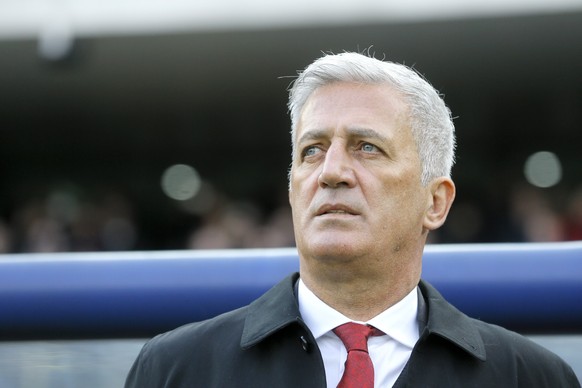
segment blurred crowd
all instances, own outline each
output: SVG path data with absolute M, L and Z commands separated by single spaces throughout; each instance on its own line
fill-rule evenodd
M 43 197 L 28 200 L 12 211 L 10 219 L 0 220 L 0 252 L 50 252 L 120 250 L 128 250 L 133 248 L 137 240 L 137 230 L 133 217 L 133 210 L 126 198 L 114 192 L 109 192 L 97 199 L 84 199 L 73 190 L 61 189 L 50 192 Z
M 160 241 L 143 244 L 144 239 L 148 239 L 139 221 L 139 211 L 128 198 L 115 191 L 111 191 L 86 199 L 71 190 L 58 189 L 47 193 L 44 197 L 24 202 L 10 213 L 10 217 L 0 218 L 0 253 L 91 251 L 120 251 L 142 249 L 201 249 L 289 247 L 294 245 L 290 208 L 286 205 L 267 210 L 257 203 L 226 200 L 216 201 L 207 211 L 189 215 L 189 225 L 170 232 L 177 235 L 170 244 Z M 531 186 L 515 186 L 502 206 L 489 206 L 476 200 L 460 199 L 456 202 L 445 226 L 430 236 L 430 243 L 521 242 L 541 242 L 582 240 L 582 187 L 566 195 L 552 196 L 545 191 Z
M 151 210 L 136 206 L 129 198 L 114 190 L 86 195 L 73 188 L 62 187 L 49 191 L 46 195 L 25 201 L 12 210 L 9 217 L 0 217 L 0 253 L 69 252 L 145 250 L 170 249 L 214 249 L 280 247 L 290 247 L 295 245 L 289 206 L 283 206 L 267 211 L 258 204 L 245 201 L 227 200 L 223 194 L 215 193 L 211 201 L 204 201 L 205 209 L 200 209 L 200 204 L 176 201 L 168 210 L 169 215 L 163 219 L 152 219 Z M 181 211 L 182 223 L 168 222 L 177 210 Z
M 525 184 L 517 184 L 509 190 L 509 194 L 501 198 L 495 198 L 493 194 L 482 200 L 466 199 L 459 198 L 455 202 L 445 225 L 430 237 L 432 242 L 457 243 L 501 242 L 552 242 L 582 240 L 582 186 L 573 191 L 550 191 Z

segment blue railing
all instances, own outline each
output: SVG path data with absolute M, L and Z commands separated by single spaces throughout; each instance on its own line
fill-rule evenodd
M 0 339 L 148 337 L 188 322 L 202 320 L 249 303 L 289 273 L 299 270 L 296 249 L 266 249 L 262 250 L 118 252 L 0 255 Z M 425 249 L 423 277 L 434 285 L 452 303 L 469 315 L 525 333 L 582 333 L 582 242 L 527 244 L 430 245 Z

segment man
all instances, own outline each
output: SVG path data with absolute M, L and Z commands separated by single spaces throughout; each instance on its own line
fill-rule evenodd
M 147 342 L 127 377 L 126 387 L 321 387 L 493 387 L 580 387 L 572 369 L 555 355 L 512 332 L 468 318 L 446 302 L 428 283 L 420 280 L 423 249 L 429 232 L 443 225 L 455 196 L 455 187 L 450 175 L 454 152 L 454 130 L 450 113 L 436 91 L 412 70 L 400 65 L 380 61 L 354 52 L 321 57 L 300 74 L 290 91 L 293 155 L 289 178 L 289 193 L 301 272 L 289 277 L 248 306 L 204 322 L 189 324 Z

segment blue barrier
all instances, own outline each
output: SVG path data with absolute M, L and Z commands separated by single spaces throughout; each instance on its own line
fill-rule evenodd
M 202 320 L 249 303 L 285 276 L 299 268 L 296 249 L 266 249 L 262 250 L 118 252 L 0 255 L 0 339 L 147 337 L 192 321 Z M 430 282 L 452 303 L 469 315 L 522 332 L 557 333 L 582 333 L 582 242 L 528 244 L 428 245 L 425 251 L 423 277 Z

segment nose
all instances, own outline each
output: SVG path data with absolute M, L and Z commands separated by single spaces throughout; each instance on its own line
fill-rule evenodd
M 320 174 L 318 178 L 318 182 L 321 187 L 330 187 L 334 188 L 339 187 L 353 187 L 356 182 L 355 174 L 353 168 L 353 161 L 348 151 L 340 144 L 335 143 L 331 145 L 327 150 Z

